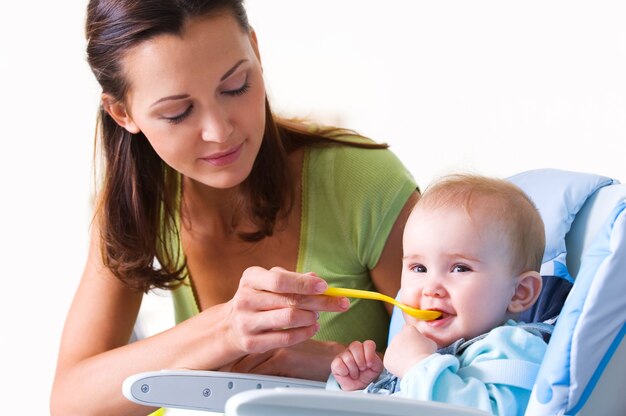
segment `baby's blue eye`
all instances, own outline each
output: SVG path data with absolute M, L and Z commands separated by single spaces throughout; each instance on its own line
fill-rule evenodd
M 415 273 L 425 273 L 427 272 L 427 268 L 424 266 L 420 264 L 416 264 L 418 265 L 412 265 L 410 266 L 410 270 Z
M 471 269 L 465 265 L 457 264 L 452 267 L 451 271 L 455 273 L 467 272 L 471 271 Z

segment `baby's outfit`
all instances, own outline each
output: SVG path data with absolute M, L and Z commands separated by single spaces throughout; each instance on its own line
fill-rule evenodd
M 461 339 L 445 347 L 411 367 L 402 380 L 385 370 L 378 378 L 364 389 L 364 393 L 391 395 L 422 400 L 442 402 L 482 409 L 497 415 L 523 415 L 528 402 L 534 381 L 547 347 L 546 339 L 552 332 L 552 325 L 541 323 L 518 323 L 510 319 L 503 325 L 468 341 Z M 332 375 L 327 384 L 327 389 L 340 389 Z

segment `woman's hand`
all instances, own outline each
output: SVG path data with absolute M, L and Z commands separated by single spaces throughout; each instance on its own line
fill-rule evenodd
M 437 348 L 436 343 L 419 332 L 416 328 L 411 325 L 405 324 L 398 334 L 393 338 L 385 353 L 384 361 L 384 365 L 386 369 L 398 377 L 402 378 L 411 367 L 430 355 L 436 352 Z
M 248 355 L 239 360 L 220 369 L 226 371 L 272 375 L 326 381 L 330 373 L 331 363 L 334 357 L 345 349 L 345 346 L 334 342 L 323 342 L 310 339 L 293 346 L 271 350 L 265 353 Z
M 320 295 L 327 289 L 327 283 L 313 273 L 302 274 L 288 271 L 278 267 L 268 270 L 258 267 L 251 267 L 244 272 L 235 295 L 227 305 L 227 319 L 230 324 L 227 339 L 238 350 L 246 354 L 255 353 L 263 353 L 278 348 L 288 347 L 306 341 L 319 330 L 318 311 L 340 312 L 348 309 L 349 303 L 347 299 Z
M 354 341 L 340 354 L 336 356 L 331 365 L 331 369 L 335 378 L 343 390 L 350 391 L 361 389 L 367 386 L 379 376 L 383 370 L 383 362 L 376 352 L 376 346 L 373 340 L 367 340 L 364 342 Z

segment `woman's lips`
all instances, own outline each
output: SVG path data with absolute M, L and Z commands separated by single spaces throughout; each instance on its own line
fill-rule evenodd
M 205 161 L 213 165 L 218 166 L 224 166 L 232 163 L 238 159 L 241 153 L 243 146 L 243 142 L 237 146 L 224 152 L 220 152 L 207 156 L 201 158 L 201 160 Z

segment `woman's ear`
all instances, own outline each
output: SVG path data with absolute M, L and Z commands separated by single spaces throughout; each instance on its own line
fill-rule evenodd
M 520 313 L 530 308 L 537 300 L 541 291 L 542 285 L 542 279 L 539 273 L 535 271 L 529 271 L 523 273 L 516 278 L 517 282 L 515 292 L 507 309 L 509 313 L 516 314 Z
M 116 123 L 125 129 L 132 134 L 136 134 L 140 132 L 139 128 L 133 121 L 126 109 L 126 107 L 123 103 L 119 101 L 114 99 L 110 95 L 106 94 L 102 94 L 101 101 L 102 99 L 102 105 L 105 111 L 113 118 Z

